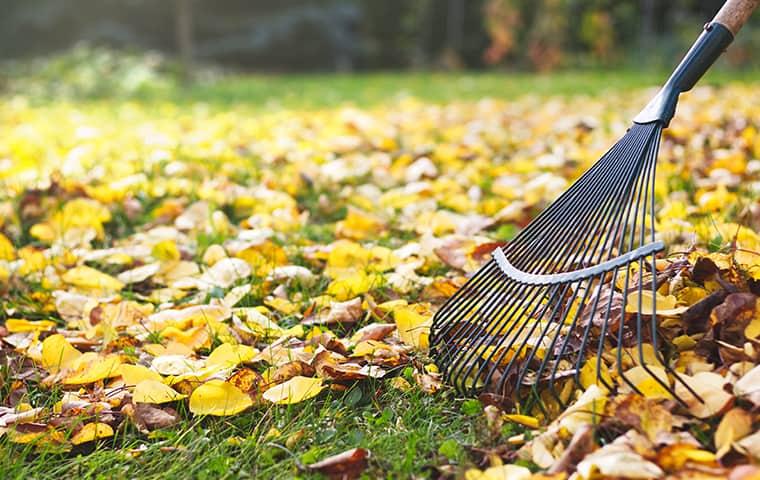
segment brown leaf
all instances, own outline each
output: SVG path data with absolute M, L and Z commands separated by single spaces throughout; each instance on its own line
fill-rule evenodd
M 756 301 L 757 297 L 753 294 L 749 293 L 734 293 L 727 296 L 722 304 L 714 308 L 710 316 L 710 325 L 717 331 L 716 338 L 734 345 L 742 345 L 745 339 L 744 334 L 745 327 L 754 317 Z
M 720 422 L 716 430 L 714 438 L 714 443 L 717 450 L 717 457 L 722 457 L 729 452 L 733 443 L 734 442 L 743 438 L 752 432 L 752 416 L 747 412 L 740 408 L 733 408 L 727 412 Z
M 162 407 L 155 405 L 144 403 L 136 403 L 134 406 L 134 420 L 139 429 L 143 431 L 150 431 L 162 428 L 166 428 L 174 425 L 180 420 L 176 411 L 170 407 Z
M 358 330 L 352 337 L 352 341 L 355 343 L 359 343 L 366 340 L 373 340 L 378 341 L 382 340 L 396 329 L 396 324 L 380 323 L 373 323 Z
M 322 311 L 315 317 L 303 321 L 303 325 L 352 325 L 358 321 L 362 316 L 364 312 L 362 305 L 362 300 L 360 296 L 344 302 L 331 302 L 329 309 Z
M 227 379 L 227 382 L 233 385 L 243 392 L 250 394 L 258 392 L 262 377 L 259 373 L 249 368 L 242 368 L 235 373 L 231 377 Z
M 686 329 L 687 334 L 703 333 L 707 330 L 711 312 L 714 308 L 722 303 L 728 295 L 727 291 L 723 289 L 719 289 L 689 307 L 681 316 L 681 320 Z
M 709 257 L 699 257 L 692 268 L 691 275 L 692 280 L 701 284 L 705 281 L 711 278 L 716 274 L 719 273 L 719 269 L 715 263 Z
M 625 397 L 611 406 L 613 413 L 615 419 L 647 436 L 651 442 L 656 442 L 657 434 L 670 432 L 673 428 L 674 420 L 670 411 L 663 406 L 661 400 L 647 398 L 640 395 L 634 395 L 632 394 Z
M 295 361 L 289 362 L 282 365 L 274 372 L 270 378 L 270 382 L 273 384 L 280 384 L 296 376 L 312 377 L 316 370 L 311 365 L 299 360 Z
M 564 472 L 571 473 L 575 471 L 576 466 L 585 456 L 596 448 L 596 444 L 594 438 L 594 426 L 587 424 L 580 427 L 574 434 L 570 443 L 567 448 L 561 456 L 549 469 L 546 473 L 553 474 Z
M 367 467 L 370 454 L 368 450 L 361 448 L 355 448 L 327 458 L 319 462 L 306 466 L 309 470 L 317 472 L 327 476 L 332 479 L 350 479 L 357 478 Z

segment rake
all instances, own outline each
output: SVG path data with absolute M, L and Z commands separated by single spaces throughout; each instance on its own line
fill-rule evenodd
M 728 0 L 703 31 L 659 92 L 635 118 L 628 132 L 566 191 L 505 246 L 493 250 L 492 257 L 435 314 L 430 334 L 431 354 L 447 380 L 466 396 L 488 392 L 506 400 L 520 400 L 543 407 L 542 389 L 553 397 L 562 408 L 568 404 L 575 385 L 581 386 L 581 376 L 590 374 L 595 383 L 608 389 L 625 388 L 638 393 L 643 377 L 683 403 L 684 394 L 702 399 L 672 368 L 670 361 L 675 354 L 659 332 L 655 298 L 663 279 L 658 278 L 656 255 L 666 247 L 655 235 L 655 205 L 654 190 L 656 159 L 662 132 L 674 115 L 679 94 L 690 90 L 732 41 L 760 0 Z

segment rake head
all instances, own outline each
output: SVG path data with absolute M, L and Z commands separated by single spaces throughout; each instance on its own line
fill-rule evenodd
M 560 406 L 568 405 L 576 388 L 595 383 L 610 390 L 618 388 L 639 392 L 642 383 L 682 402 L 678 393 L 701 399 L 672 369 L 672 347 L 664 341 L 659 328 L 655 297 L 666 273 L 659 273 L 656 256 L 665 246 L 655 236 L 655 167 L 661 134 L 673 115 L 678 94 L 691 88 L 733 37 L 721 24 L 709 24 L 669 80 L 620 141 L 505 247 L 497 248 L 484 266 L 436 313 L 431 330 L 431 351 L 445 377 L 462 393 L 474 395 L 484 391 L 521 401 L 523 406 L 544 405 L 552 396 Z
M 486 390 L 505 396 L 521 393 L 525 386 L 537 399 L 545 386 L 562 404 L 570 400 L 556 387 L 563 376 L 570 376 L 581 386 L 580 374 L 589 358 L 593 358 L 596 380 L 612 389 L 609 363 L 615 364 L 621 379 L 627 381 L 622 368 L 639 358 L 639 363 L 667 389 L 672 389 L 660 372 L 651 371 L 643 344 L 648 343 L 659 353 L 656 314 L 644 315 L 657 287 L 654 254 L 665 248 L 654 236 L 654 191 L 655 163 L 662 126 L 657 122 L 644 125 L 635 124 L 622 139 L 569 189 L 506 246 L 495 250 L 491 259 L 436 314 L 431 335 L 434 354 L 445 376 L 462 392 L 473 394 Z M 604 356 L 610 351 L 616 352 L 613 359 Z M 661 364 L 667 366 L 667 359 L 661 357 Z
M 654 238 L 654 190 L 655 166 L 662 125 L 656 122 L 643 125 L 637 124 L 585 174 L 506 246 L 493 251 L 492 258 L 436 313 L 431 334 L 434 355 L 445 376 L 458 390 L 472 395 L 486 390 L 503 396 L 541 398 L 541 390 L 547 391 L 561 404 L 567 404 L 574 389 L 570 383 L 581 385 L 581 372 L 593 369 L 594 380 L 612 390 L 613 377 L 619 378 L 635 391 L 640 378 L 628 378 L 625 371 L 638 364 L 640 371 L 675 396 L 668 379 L 669 361 L 659 342 L 653 298 L 657 287 L 655 254 L 665 247 Z M 657 355 L 657 366 L 652 365 L 651 353 Z

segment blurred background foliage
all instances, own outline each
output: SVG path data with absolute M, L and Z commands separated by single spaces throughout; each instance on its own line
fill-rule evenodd
M 344 72 L 389 70 L 435 70 L 488 69 L 518 71 L 548 71 L 560 69 L 670 68 L 698 34 L 702 23 L 720 8 L 722 0 L 256 0 L 0 0 L 0 88 L 40 94 L 74 96 L 117 90 L 129 93 L 147 83 L 155 86 L 193 76 L 208 77 L 222 71 L 289 72 Z M 760 19 L 756 15 L 722 62 L 722 68 L 757 68 L 760 56 L 750 54 L 760 43 Z M 44 78 L 66 79 L 50 86 Z M 40 79 L 36 86 L 28 78 Z

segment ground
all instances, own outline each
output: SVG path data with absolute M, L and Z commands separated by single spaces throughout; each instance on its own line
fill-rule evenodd
M 308 465 L 355 447 L 369 450 L 366 478 L 461 476 L 504 462 L 543 472 L 547 465 L 530 441 L 536 436 L 551 442 L 550 462 L 559 458 L 573 435 L 552 429 L 552 413 L 517 408 L 522 417 L 502 417 L 480 400 L 463 397 L 443 383 L 426 349 L 432 312 L 485 260 L 481 246 L 508 240 L 623 135 L 662 77 L 652 73 L 568 73 L 543 76 L 495 74 L 237 77 L 181 89 L 146 91 L 135 97 L 60 101 L 13 96 L 0 105 L 0 186 L 0 280 L 3 348 L 0 352 L 0 464 L 5 478 L 188 478 L 284 478 L 321 476 Z M 662 292 L 670 307 L 690 307 L 726 286 L 714 280 L 697 282 L 693 268 L 705 256 L 745 300 L 754 302 L 760 218 L 756 208 L 760 150 L 758 87 L 751 74 L 718 73 L 685 99 L 662 144 L 657 185 L 658 226 L 672 253 L 689 251 L 684 283 Z M 632 464 L 675 475 L 699 472 L 720 476 L 757 455 L 757 445 L 731 446 L 749 434 L 729 436 L 727 460 L 725 433 L 716 437 L 722 413 L 756 425 L 751 394 L 734 389 L 726 402 L 706 416 L 680 409 L 650 390 L 642 408 L 679 418 L 658 426 L 667 433 L 683 431 L 694 441 L 682 456 L 660 457 L 642 447 Z M 754 305 L 736 310 L 747 322 L 732 358 L 688 357 L 735 384 L 758 363 Z M 134 382 L 152 388 L 141 402 L 122 365 L 143 365 Z M 676 336 L 687 353 L 708 333 L 704 328 Z M 595 431 L 595 448 L 624 435 L 607 424 Z M 315 383 L 271 396 L 279 384 L 302 376 Z M 612 414 L 629 408 L 625 395 L 609 393 Z M 233 391 L 201 397 L 198 388 L 216 382 Z M 643 419 L 630 430 L 649 435 Z M 149 383 L 156 375 L 169 393 Z

